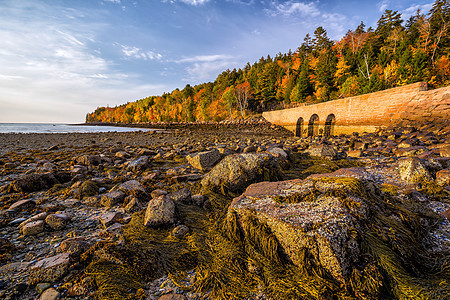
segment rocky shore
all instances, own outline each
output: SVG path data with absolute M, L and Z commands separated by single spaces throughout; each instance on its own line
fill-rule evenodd
M 262 122 L 248 124 L 160 125 L 161 131 L 147 132 L 56 134 L 0 134 L 0 299 L 333 299 L 446 299 L 450 292 L 450 133 L 448 128 L 431 126 L 391 128 L 370 134 L 356 134 L 344 136 L 299 138 L 279 127 Z

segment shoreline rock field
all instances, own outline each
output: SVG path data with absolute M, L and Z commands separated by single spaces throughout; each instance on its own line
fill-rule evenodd
M 164 131 L 52 134 L 0 134 L 0 299 L 267 299 L 407 299 L 414 296 L 423 299 L 446 299 L 450 292 L 450 131 L 444 127 L 390 127 L 374 133 L 300 138 L 280 127 L 261 122 L 237 124 L 220 124 L 161 126 Z

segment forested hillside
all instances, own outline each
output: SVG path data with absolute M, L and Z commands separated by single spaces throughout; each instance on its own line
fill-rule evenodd
M 450 85 L 450 29 L 450 5 L 447 0 L 437 0 L 428 14 L 423 14 L 419 11 L 407 20 L 402 20 L 399 11 L 386 10 L 379 20 L 376 28 L 367 28 L 363 22 L 355 29 L 350 31 L 339 41 L 331 41 L 323 27 L 317 27 L 312 36 L 308 34 L 299 48 L 286 54 L 277 54 L 274 58 L 267 56 L 252 64 L 248 63 L 243 69 L 225 70 L 214 81 L 193 86 L 187 85 L 182 89 L 178 89 L 160 96 L 152 96 L 112 108 L 108 107 L 100 107 L 86 116 L 86 122 L 116 122 L 129 123 L 167 121 L 218 121 L 231 118 L 237 118 L 264 111 L 309 103 L 315 103 L 372 92 L 425 80 L 432 87 Z

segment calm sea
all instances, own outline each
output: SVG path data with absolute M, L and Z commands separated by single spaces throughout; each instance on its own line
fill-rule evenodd
M 36 123 L 0 123 L 0 133 L 84 133 L 107 132 L 117 132 L 144 131 L 152 130 L 154 129 L 136 128 L 123 127 L 103 126 L 92 126 L 74 125 L 55 123 L 56 124 Z

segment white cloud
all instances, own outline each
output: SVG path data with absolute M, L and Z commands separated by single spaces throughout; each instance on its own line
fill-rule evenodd
M 377 4 L 379 12 L 383 12 L 382 13 L 387 9 L 390 4 L 390 0 L 383 0 Z
M 419 8 L 422 14 L 424 14 L 428 13 L 432 7 L 433 3 L 431 1 L 431 3 L 420 5 L 413 5 L 401 11 L 402 19 L 406 20 L 409 19 L 410 16 L 415 15 L 416 12 Z
M 186 4 L 194 6 L 197 6 L 202 5 L 210 1 L 211 0 L 177 0 L 179 1 Z M 173 3 L 178 2 L 175 0 L 162 0 L 163 3 Z
M 208 0 L 182 0 L 180 1 L 186 4 L 197 6 L 198 5 L 202 5 L 210 1 Z
M 265 11 L 270 15 L 274 16 L 279 15 L 290 16 L 297 15 L 306 16 L 310 16 L 314 17 L 320 15 L 320 12 L 315 3 L 311 2 L 310 3 L 300 2 L 288 1 L 285 3 L 272 2 L 272 8 Z
M 236 64 L 235 58 L 230 55 L 217 54 L 219 55 L 206 55 L 190 57 L 181 59 L 175 62 L 180 63 L 192 63 L 187 67 L 185 69 L 188 74 L 188 78 L 185 78 L 185 81 L 208 81 L 213 79 L 220 73 L 231 66 Z
M 152 60 L 161 59 L 162 55 L 158 53 L 156 53 L 152 51 L 145 51 L 138 47 L 122 45 L 118 44 L 121 48 L 122 53 L 128 58 L 140 59 L 147 60 Z
M 207 55 L 190 57 L 181 59 L 176 62 L 182 63 L 185 62 L 210 62 L 222 60 L 228 60 L 234 58 L 232 57 L 234 56 L 218 54 L 220 55 Z
M 0 3 L 0 81 L 0 122 L 83 122 L 86 113 L 106 104 L 115 105 L 167 90 L 165 86 L 159 84 L 151 85 L 140 85 L 139 75 L 115 70 L 116 64 L 103 57 L 99 49 L 91 50 L 99 29 L 103 24 L 87 22 L 84 16 L 90 12 L 69 11 L 56 5 L 48 5 L 35 1 L 8 1 Z M 129 55 L 137 55 L 144 59 L 157 59 L 159 55 L 150 51 L 136 51 L 131 48 Z

